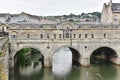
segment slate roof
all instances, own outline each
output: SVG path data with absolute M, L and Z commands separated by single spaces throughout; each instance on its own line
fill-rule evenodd
M 0 13 L 0 17 L 5 17 L 9 15 L 9 13 Z
M 115 12 L 120 12 L 120 3 L 112 3 L 112 11 Z

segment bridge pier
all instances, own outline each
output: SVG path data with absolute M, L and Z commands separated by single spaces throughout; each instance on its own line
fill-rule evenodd
M 10 69 L 14 68 L 15 64 L 14 59 L 13 58 L 9 60 L 9 67 Z
M 44 61 L 44 67 L 48 68 L 52 67 L 52 63 L 51 60 L 53 59 L 50 58 L 45 58 Z
M 81 57 L 80 62 L 82 66 L 89 66 L 90 64 L 90 59 L 85 57 Z
M 120 65 L 120 57 L 114 58 L 114 57 L 110 59 L 110 63 L 111 62 L 115 64 Z

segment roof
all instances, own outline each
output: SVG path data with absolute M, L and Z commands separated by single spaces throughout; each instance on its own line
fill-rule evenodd
M 0 13 L 0 17 L 4 17 L 7 18 L 5 17 L 9 15 L 9 13 Z
M 112 11 L 115 12 L 120 12 L 120 3 L 112 3 Z
M 31 18 L 40 20 L 41 16 L 32 15 L 24 12 L 20 13 L 20 15 L 26 15 L 30 17 Z

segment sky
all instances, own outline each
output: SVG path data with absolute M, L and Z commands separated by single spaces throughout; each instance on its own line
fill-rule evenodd
M 5 13 L 18 14 L 22 12 L 24 12 L 35 15 L 44 16 L 59 15 L 69 14 L 71 13 L 76 14 L 87 13 L 97 11 L 101 12 L 102 11 L 103 3 L 107 3 L 111 0 L 0 0 L 0 13 Z M 113 3 L 120 3 L 120 0 L 113 0 Z

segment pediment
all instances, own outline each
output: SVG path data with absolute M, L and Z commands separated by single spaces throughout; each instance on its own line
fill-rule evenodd
M 68 29 L 66 28 L 73 29 L 73 25 L 75 24 L 69 21 L 64 21 L 66 22 L 62 22 L 61 25 L 63 29 Z

